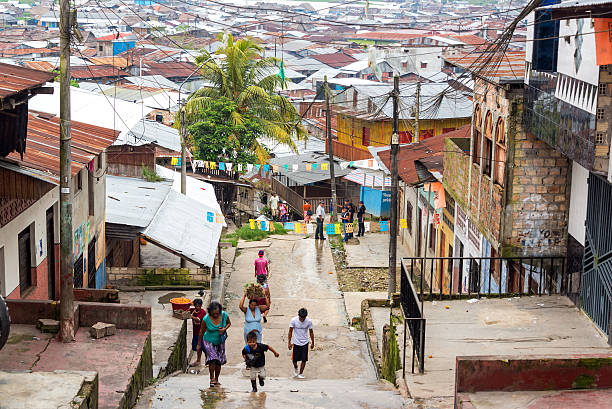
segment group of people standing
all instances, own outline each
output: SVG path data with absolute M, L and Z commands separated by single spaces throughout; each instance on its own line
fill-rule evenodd
M 344 236 L 343 241 L 346 242 L 351 238 L 353 238 L 353 232 L 347 230 L 347 224 L 353 224 L 354 222 L 355 208 L 349 199 L 345 199 L 344 204 L 341 209 L 340 218 L 343 224 L 343 232 Z M 361 202 L 360 200 L 357 210 L 358 230 L 357 237 L 361 237 L 364 236 L 365 230 L 365 216 L 366 208 L 362 200 Z
M 270 311 L 271 301 L 270 289 L 267 281 L 270 277 L 270 263 L 264 256 L 264 251 L 260 250 L 254 264 L 255 277 L 264 290 L 264 297 L 248 299 L 246 289 L 238 307 L 244 315 L 244 324 L 243 333 L 245 345 L 242 351 L 242 356 L 249 371 L 252 391 L 257 392 L 257 380 L 260 386 L 264 386 L 266 374 L 265 367 L 265 353 L 270 350 L 278 359 L 279 353 L 271 346 L 263 343 L 263 328 L 262 321 L 267 324 L 267 315 Z M 192 350 L 197 352 L 197 359 L 192 366 L 200 366 L 202 351 L 205 353 L 206 363 L 209 369 L 211 388 L 220 385 L 219 380 L 221 368 L 227 361 L 226 356 L 225 343 L 231 323 L 230 317 L 218 302 L 211 302 L 206 311 L 202 308 L 202 300 L 197 298 L 193 301 L 194 309 L 192 315 L 193 327 Z M 304 379 L 303 373 L 308 359 L 308 349 L 314 349 L 314 334 L 312 321 L 307 317 L 309 312 L 304 308 L 300 308 L 296 317 L 292 318 L 289 325 L 288 340 L 288 348 L 291 352 L 293 367 L 293 376 L 299 379 Z

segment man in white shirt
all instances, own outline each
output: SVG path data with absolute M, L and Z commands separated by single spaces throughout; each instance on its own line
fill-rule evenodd
M 323 235 L 323 226 L 326 214 L 325 215 L 325 210 L 323 202 L 320 202 L 316 210 L 316 226 L 315 239 L 325 240 L 324 236 Z
M 304 379 L 303 373 L 308 359 L 308 352 L 309 336 L 311 349 L 314 349 L 314 334 L 312 321 L 307 316 L 307 311 L 305 308 L 301 308 L 298 312 L 298 316 L 291 319 L 288 337 L 288 346 L 289 350 L 292 350 L 292 359 L 294 368 L 293 375 L 299 379 Z M 301 363 L 298 374 L 298 362 L 302 362 Z
M 278 219 L 278 215 L 279 209 L 278 211 L 279 198 L 278 196 L 275 192 L 272 197 L 271 197 L 269 201 L 271 212 L 272 217 L 275 221 L 276 220 Z

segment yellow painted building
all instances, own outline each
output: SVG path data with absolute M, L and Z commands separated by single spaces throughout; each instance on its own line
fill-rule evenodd
M 391 141 L 392 129 L 392 120 L 390 119 L 371 121 L 360 119 L 358 115 L 353 115 L 345 113 L 337 113 L 337 133 L 338 141 L 356 148 L 367 151 L 369 146 L 378 146 L 389 145 Z M 420 135 L 420 140 L 430 137 L 438 135 L 461 127 L 471 122 L 471 118 L 469 117 L 444 119 L 428 119 L 419 121 Z M 400 143 L 408 143 L 412 141 L 412 137 L 413 129 L 412 125 L 413 121 L 403 120 L 399 120 L 399 129 Z

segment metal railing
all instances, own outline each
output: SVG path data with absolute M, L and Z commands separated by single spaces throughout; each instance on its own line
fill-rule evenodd
M 424 373 L 425 339 L 426 318 L 424 318 L 421 303 L 418 297 L 411 279 L 409 278 L 404 261 L 402 259 L 401 264 L 401 304 L 404 315 L 404 337 L 403 360 L 402 370 L 404 379 L 406 368 L 406 353 L 407 333 L 410 333 L 412 348 L 412 373 L 414 373 L 415 367 L 415 361 L 418 361 L 418 368 L 420 373 Z
M 506 296 L 568 294 L 568 289 L 573 288 L 573 275 L 567 272 L 566 257 L 554 256 L 534 256 L 532 257 L 454 257 L 404 258 L 406 269 L 412 280 L 416 276 L 420 283 L 419 295 L 421 299 L 450 299 L 466 297 L 496 296 L 501 297 Z M 428 290 L 423 288 L 427 284 Z
M 414 372 L 415 359 L 419 363 L 419 372 L 424 373 L 425 339 L 426 320 L 424 316 L 423 300 L 492 297 L 500 297 L 562 294 L 570 296 L 575 289 L 573 273 L 567 272 L 567 257 L 553 256 L 534 256 L 532 257 L 414 257 L 401 259 L 401 302 L 405 320 L 404 347 L 409 333 L 412 341 L 413 357 L 412 367 Z M 404 348 L 404 375 L 406 353 Z

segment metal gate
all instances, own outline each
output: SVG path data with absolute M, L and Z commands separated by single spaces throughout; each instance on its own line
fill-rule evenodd
M 590 173 L 588 181 L 588 196 L 586 226 L 585 248 L 583 262 L 583 270 L 581 289 L 582 307 L 600 329 L 610 336 L 610 309 L 612 301 L 612 185 L 600 176 Z M 608 341 L 612 341 L 611 336 Z

